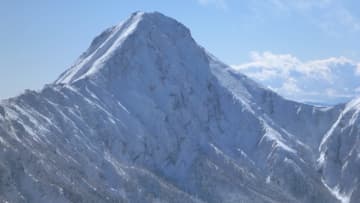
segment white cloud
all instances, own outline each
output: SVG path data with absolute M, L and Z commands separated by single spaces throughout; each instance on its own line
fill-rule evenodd
M 232 66 L 238 70 L 242 70 L 257 67 L 261 68 L 261 74 L 258 74 L 259 71 L 253 72 L 263 79 L 267 79 L 268 77 L 272 77 L 276 74 L 281 77 L 286 78 L 293 72 L 297 72 L 308 76 L 309 77 L 314 77 L 320 79 L 325 79 L 331 81 L 332 77 L 330 68 L 332 66 L 343 65 L 348 63 L 353 65 L 352 61 L 344 57 L 334 57 L 326 59 L 320 60 L 316 60 L 305 62 L 300 61 L 299 59 L 289 54 L 274 54 L 270 52 L 259 53 L 257 52 L 251 52 L 250 56 L 251 62 L 243 64 Z
M 328 5 L 333 1 L 329 0 L 315 0 L 317 1 L 311 0 L 298 0 L 294 1 L 284 0 L 270 0 L 271 3 L 280 8 L 285 9 L 295 9 L 293 8 L 300 9 L 305 9 L 320 8 Z
M 226 1 L 227 0 L 197 0 L 199 4 L 200 3 L 202 5 L 206 6 L 211 5 L 215 6 L 215 7 L 223 10 L 227 10 L 228 9 L 228 5 Z
M 260 52 L 252 52 L 250 55 L 250 62 L 232 66 L 232 67 L 240 72 L 245 74 L 263 84 L 275 90 L 284 96 L 294 100 L 311 101 L 319 101 L 331 103 L 348 100 L 348 98 L 356 96 L 359 92 L 357 89 L 360 85 L 360 64 L 344 57 L 334 57 L 326 59 L 306 61 L 303 61 L 289 54 L 274 54 L 270 52 L 258 53 Z
M 274 7 L 279 9 L 283 11 L 287 11 L 294 14 L 294 11 L 299 12 L 308 19 L 325 31 L 333 34 L 339 31 L 339 28 L 345 29 L 343 28 L 349 29 L 355 31 L 360 31 L 360 20 L 348 9 L 345 6 L 342 1 L 326 0 L 298 0 L 294 1 L 284 0 L 268 0 Z
M 295 95 L 301 92 L 301 89 L 296 85 L 297 81 L 293 78 L 288 78 L 282 85 L 278 91 L 287 92 L 287 94 L 291 95 Z
M 256 52 L 251 52 L 250 54 L 251 62 L 243 64 L 233 66 L 235 69 L 240 70 L 247 69 L 251 67 L 260 67 L 264 69 L 260 72 L 262 72 L 266 73 L 262 76 L 266 77 L 264 79 L 267 77 L 271 77 L 275 74 L 279 74 L 283 76 L 285 76 L 288 74 L 289 70 L 293 69 L 299 65 L 300 61 L 296 58 L 288 54 L 284 54 L 276 55 L 269 52 L 260 53 Z M 281 69 L 277 68 L 281 66 Z
M 336 16 L 340 23 L 346 26 L 351 28 L 356 31 L 359 31 L 360 29 L 360 21 L 355 16 L 350 13 L 350 11 L 344 8 L 342 8 L 337 11 Z
M 360 63 L 357 64 L 356 73 L 358 75 L 360 75 Z

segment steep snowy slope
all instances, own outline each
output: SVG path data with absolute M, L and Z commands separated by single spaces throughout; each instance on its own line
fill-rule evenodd
M 336 121 L 326 134 L 323 139 L 319 148 L 321 153 L 318 160 L 319 168 L 323 176 L 323 180 L 332 191 L 337 196 L 345 202 L 358 202 L 360 198 L 360 184 L 359 180 L 360 170 L 360 113 L 360 99 L 354 99 L 345 106 L 345 108 Z
M 177 202 L 339 202 L 332 190 L 319 174 L 318 166 L 319 146 L 326 134 L 340 114 L 342 107 L 321 108 L 289 101 L 262 87 L 241 74 L 235 73 L 227 66 L 208 53 L 193 40 L 189 30 L 178 22 L 159 13 L 147 13 L 137 12 L 121 24 L 106 30 L 94 39 L 88 50 L 80 56 L 76 63 L 59 77 L 56 81 L 38 92 L 28 91 L 17 97 L 3 101 L 0 106 L 0 200 L 14 202 L 152 202 L 160 201 Z

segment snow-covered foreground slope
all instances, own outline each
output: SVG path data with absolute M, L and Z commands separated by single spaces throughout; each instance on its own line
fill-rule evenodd
M 360 118 L 360 99 L 355 99 L 348 103 L 343 111 L 338 117 L 336 121 L 326 134 L 323 139 L 319 148 L 320 153 L 318 161 L 320 171 L 324 174 L 323 180 L 329 188 L 331 188 L 332 193 L 337 196 L 345 202 L 359 202 L 360 198 Z
M 340 121 L 346 114 L 341 106 L 330 108 L 315 107 L 286 100 L 242 75 L 237 73 L 207 52 L 193 40 L 188 29 L 178 22 L 159 13 L 144 13 L 138 12 L 119 25 L 106 30 L 94 40 L 89 48 L 74 65 L 59 77 L 54 84 L 48 85 L 38 92 L 28 91 L 17 97 L 3 101 L 0 106 L 0 200 L 12 202 L 338 202 L 345 199 L 335 189 L 342 187 L 349 198 L 351 189 L 353 203 L 359 197 L 358 182 L 358 132 L 350 129 L 360 123 L 354 118 L 347 124 L 349 131 L 337 130 Z M 345 153 L 354 155 L 340 166 L 331 154 L 337 152 L 336 141 L 341 136 L 348 136 L 357 141 L 350 143 L 356 150 Z M 350 173 L 339 171 L 345 165 L 349 166 Z M 318 157 L 323 157 L 321 164 Z M 356 182 L 348 182 L 349 178 Z

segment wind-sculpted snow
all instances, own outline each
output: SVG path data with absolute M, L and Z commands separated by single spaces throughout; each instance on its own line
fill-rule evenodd
M 230 68 L 208 53 L 193 40 L 188 29 L 178 22 L 159 13 L 144 13 L 138 12 L 119 25 L 108 29 L 94 40 L 87 51 L 64 73 L 52 84 L 46 86 L 39 92 L 27 91 L 20 96 L 3 101 L 0 106 L 0 200 L 12 202 L 339 202 L 342 197 L 334 193 L 334 185 L 347 185 L 346 178 L 358 179 L 356 159 L 348 164 L 352 173 L 333 173 L 329 177 L 325 161 L 321 171 L 317 160 L 324 150 L 332 150 L 332 146 L 326 147 L 334 137 L 330 131 L 341 115 L 342 106 L 327 108 L 315 107 L 286 100 L 243 75 L 233 72 Z M 351 185 L 354 202 L 360 195 L 355 183 Z M 354 152 L 354 159 L 359 156 Z

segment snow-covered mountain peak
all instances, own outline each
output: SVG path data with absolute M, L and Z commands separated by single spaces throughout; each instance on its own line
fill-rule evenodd
M 96 73 L 101 72 L 104 68 L 120 61 L 135 57 L 134 55 L 139 54 L 139 48 L 156 51 L 160 53 L 158 47 L 181 46 L 184 44 L 190 47 L 194 47 L 195 43 L 191 36 L 189 29 L 180 23 L 173 19 L 165 16 L 163 14 L 156 12 L 147 13 L 143 12 L 134 12 L 129 18 L 118 25 L 107 29 L 94 39 L 90 46 L 78 59 L 73 66 L 63 73 L 55 82 L 57 84 L 68 84 L 89 77 L 97 77 Z M 121 69 L 125 67 L 117 67 Z
M 358 177 L 359 165 L 359 129 L 360 117 L 351 113 L 360 106 L 358 101 L 348 104 L 349 112 L 344 114 L 344 106 L 321 108 L 286 100 L 270 90 L 262 87 L 247 77 L 234 71 L 196 43 L 187 28 L 175 20 L 158 13 L 136 12 L 119 25 L 107 29 L 94 39 L 87 51 L 81 55 L 76 63 L 55 81 L 38 92 L 30 91 L 0 104 L 0 183 L 0 202 L 188 202 L 337 202 L 341 200 L 359 199 L 360 189 L 357 180 L 348 185 L 348 181 Z M 323 165 L 318 167 L 316 159 L 323 154 Z M 352 142 L 354 147 L 348 147 Z

